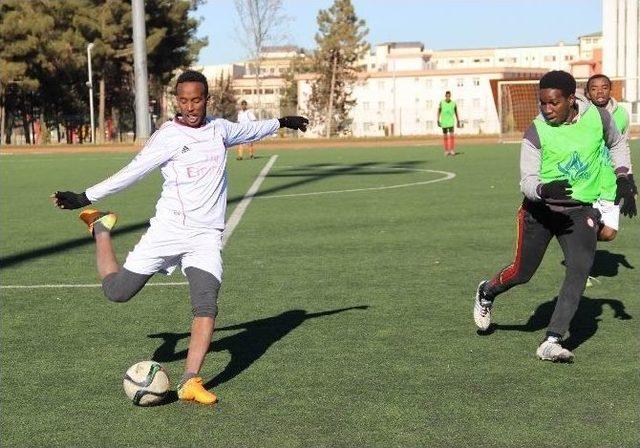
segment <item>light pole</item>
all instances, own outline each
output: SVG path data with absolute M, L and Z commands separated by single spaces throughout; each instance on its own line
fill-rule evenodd
M 136 139 L 143 144 L 149 137 L 150 131 L 150 122 L 148 92 L 147 58 L 146 43 L 146 30 L 145 19 L 144 0 L 132 0 L 132 13 L 134 64 L 135 96 L 136 114 Z
M 88 82 L 86 83 L 89 88 L 89 94 L 90 114 L 91 136 L 92 143 L 96 143 L 95 137 L 94 116 L 93 91 L 92 77 L 91 54 L 91 49 L 95 46 L 92 42 L 87 45 L 88 71 Z

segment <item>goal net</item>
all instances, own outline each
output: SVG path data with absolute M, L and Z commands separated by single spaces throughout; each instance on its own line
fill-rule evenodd
M 513 142 L 520 141 L 527 128 L 539 113 L 538 80 L 516 81 L 507 80 L 497 82 L 497 103 L 500 126 L 500 142 Z M 612 85 L 611 96 L 621 103 L 629 112 L 632 124 L 638 124 L 640 119 L 639 106 L 640 78 L 612 78 Z M 577 79 L 577 93 L 585 93 L 587 79 Z

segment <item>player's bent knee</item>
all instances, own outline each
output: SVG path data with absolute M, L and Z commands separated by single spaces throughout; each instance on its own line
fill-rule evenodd
M 125 269 L 121 269 L 119 272 L 110 274 L 105 277 L 102 282 L 102 290 L 109 301 L 121 303 L 126 302 L 132 298 L 146 283 L 151 276 L 152 275 L 147 275 L 134 273 Z
M 191 267 L 185 268 L 185 273 L 189 281 L 192 309 L 194 317 L 216 317 L 218 312 L 217 301 L 221 283 L 213 274 L 197 268 Z

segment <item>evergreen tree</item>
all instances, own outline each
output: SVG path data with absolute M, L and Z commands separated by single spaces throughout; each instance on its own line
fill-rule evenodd
M 297 82 L 295 79 L 296 75 L 304 73 L 310 73 L 313 69 L 313 61 L 303 53 L 292 58 L 289 68 L 284 75 L 285 84 L 284 91 L 280 99 L 280 115 L 296 115 L 298 112 L 298 93 Z
M 99 110 L 99 125 L 104 128 L 104 117 L 110 109 L 112 118 L 123 117 L 128 118 L 127 129 L 133 129 L 134 106 L 132 33 L 130 0 L 2 0 L 0 8 L 0 118 L 3 126 L 8 125 L 4 135 L 10 135 L 10 127 L 17 117 L 23 116 L 26 136 L 31 117 L 43 117 L 43 130 L 47 122 L 57 123 L 71 119 L 78 124 L 88 119 L 87 56 L 87 43 L 93 43 L 92 60 L 94 79 L 100 93 Z M 152 95 L 158 100 L 163 99 L 165 86 L 177 68 L 190 66 L 207 40 L 194 37 L 199 21 L 189 16 L 203 0 L 145 0 L 146 16 L 148 67 Z
M 217 118 L 223 118 L 228 120 L 235 121 L 237 117 L 237 100 L 233 92 L 232 84 L 230 74 L 225 78 L 221 72 L 219 79 L 218 77 L 210 90 L 210 103 L 213 116 Z
M 315 37 L 317 47 L 314 57 L 314 71 L 319 76 L 312 85 L 312 90 L 309 100 L 309 115 L 315 125 L 324 125 L 326 136 L 345 134 L 350 128 L 349 112 L 356 102 L 351 96 L 353 86 L 357 78 L 357 73 L 363 69 L 357 63 L 366 53 L 369 49 L 369 44 L 365 40 L 368 30 L 364 21 L 357 18 L 351 0 L 334 0 L 333 6 L 326 10 L 320 10 L 317 17 L 319 30 Z

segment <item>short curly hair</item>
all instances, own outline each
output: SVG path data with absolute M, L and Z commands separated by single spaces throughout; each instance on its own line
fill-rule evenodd
M 203 84 L 204 88 L 205 99 L 208 95 L 208 83 L 206 77 L 202 73 L 192 70 L 187 70 L 180 74 L 177 80 L 175 88 L 177 93 L 178 85 L 182 83 L 189 82 L 198 82 Z
M 588 90 L 590 86 L 591 82 L 597 79 L 605 79 L 611 88 L 612 84 L 611 80 L 607 75 L 601 74 L 593 74 L 588 80 L 586 85 Z
M 554 70 L 548 72 L 539 80 L 539 89 L 558 89 L 562 91 L 564 97 L 566 98 L 576 93 L 576 81 L 574 77 L 567 72 L 560 70 Z

